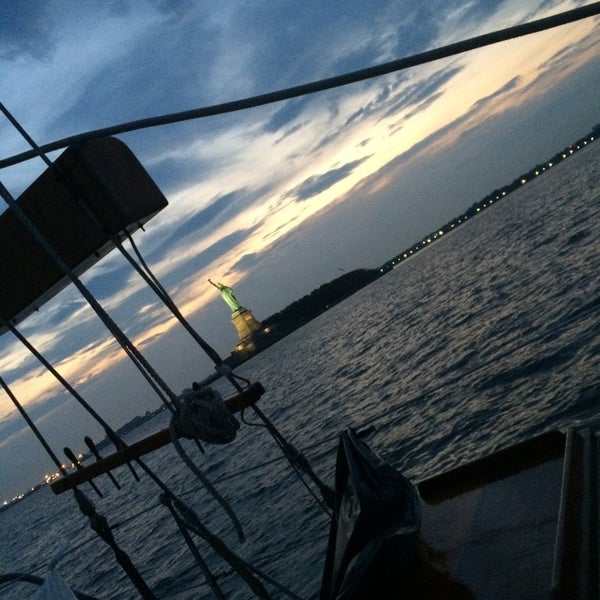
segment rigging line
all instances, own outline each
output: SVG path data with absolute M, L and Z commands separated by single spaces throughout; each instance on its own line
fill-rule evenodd
M 24 226 L 56 264 L 69 278 L 113 336 L 120 344 L 141 372 L 145 372 L 157 382 L 176 407 L 177 397 L 125 334 L 108 314 L 79 278 L 65 262 L 26 214 L 4 185 L 0 181 L 0 194 Z M 171 404 L 165 401 L 166 406 L 173 412 L 175 410 Z
M 257 597 L 269 600 L 271 597 L 260 581 L 251 572 L 248 567 L 248 563 L 226 545 L 221 539 L 210 532 L 202 523 L 194 511 L 189 508 L 179 499 L 165 496 L 161 499 L 167 502 L 173 501 L 173 507 L 180 515 L 185 522 L 187 528 L 198 535 L 210 545 L 214 552 L 226 561 L 235 570 Z
M 315 495 L 315 497 L 326 512 L 329 512 L 327 506 L 333 506 L 334 494 L 333 490 L 323 483 L 313 470 L 310 464 L 303 454 L 300 452 L 289 442 L 282 435 L 259 407 L 254 404 L 249 407 L 260 418 L 275 441 L 280 447 L 284 455 L 304 485 L 308 488 L 302 474 L 307 475 L 319 489 L 325 504 L 322 504 Z
M 75 201 L 80 205 L 97 225 L 103 229 L 123 255 L 144 279 L 151 289 L 155 291 L 164 304 L 168 306 L 174 314 L 192 335 L 196 341 L 218 367 L 222 362 L 220 356 L 198 335 L 185 320 L 164 288 L 150 270 L 137 248 L 129 231 L 125 227 L 125 232 L 141 263 L 152 280 L 144 276 L 143 270 L 123 247 L 121 240 L 106 224 L 87 203 L 85 194 L 80 193 L 79 189 L 71 182 L 61 168 L 51 162 L 45 153 L 40 150 L 39 146 L 7 108 L 0 104 L 0 108 L 11 123 L 28 143 L 39 152 L 42 159 L 61 181 L 69 194 L 73 196 Z M 161 400 L 173 413 L 177 408 L 177 403 L 170 394 L 174 407 L 169 406 L 169 401 L 164 397 L 158 387 L 138 363 L 137 359 L 130 356 L 138 368 L 144 375 Z M 95 177 L 98 188 L 105 193 L 106 198 L 110 199 L 111 195 L 107 191 L 104 184 L 99 178 Z M 123 217 L 122 210 L 111 202 L 115 210 Z
M 53 451 L 46 440 L 28 414 L 18 400 L 8 385 L 0 375 L 0 385 L 5 391 L 10 398 L 12 402 L 26 422 L 41 444 L 46 451 L 48 455 L 58 468 L 63 476 L 67 474 L 65 467 L 63 467 L 62 463 Z
M 236 531 L 239 541 L 243 543 L 246 539 L 242 525 L 234 511 L 226 500 L 217 490 L 211 482 L 195 464 L 185 451 L 181 443 L 176 436 L 173 435 L 172 442 L 180 457 L 186 465 L 202 484 L 206 489 L 215 499 L 229 517 Z
M 12 324 L 1 318 L 3 323 L 26 347 L 43 365 L 78 401 L 81 405 L 103 428 L 108 438 L 114 443 L 117 448 L 127 448 L 127 444 L 70 384 L 60 374 L 52 365 Z M 231 519 L 235 527 L 239 537 L 243 540 L 244 536 L 241 525 L 233 512 L 224 499 L 194 465 L 194 469 L 190 466 L 190 462 L 185 463 L 199 479 L 220 504 Z M 139 459 L 135 461 L 149 474 L 149 470 L 141 463 Z M 168 492 L 163 486 L 160 486 L 163 491 Z M 61 473 L 65 476 L 66 472 L 61 469 Z M 175 496 L 169 491 L 170 497 Z M 29 419 L 27 424 L 32 424 Z
M 102 417 L 95 410 L 55 368 L 29 341 L 14 325 L 2 317 L 0 317 L 0 321 L 2 325 L 8 328 L 11 332 L 28 350 L 57 380 L 103 428 L 107 436 L 118 446 L 125 443 L 120 440 L 118 435 Z
M 188 529 L 184 519 L 176 510 L 171 503 L 165 499 L 164 503 L 170 512 L 177 525 L 184 540 L 189 550 L 204 576 L 204 584 L 208 584 L 215 596 L 221 600 L 227 599 L 219 586 L 217 576 L 213 574 L 208 565 L 200 553 Z
M 133 241 L 133 238 L 129 235 L 129 240 L 140 263 L 138 263 L 117 239 L 113 240 L 121 253 L 170 311 L 196 342 L 215 364 L 218 368 L 223 362 L 219 354 L 203 339 L 183 315 L 172 298 L 148 266 Z
M 41 152 L 49 152 L 63 148 L 75 143 L 147 128 L 224 114 L 262 106 L 359 82 L 467 52 L 475 49 L 554 28 L 600 14 L 600 1 L 591 4 L 526 23 L 509 27 L 389 62 L 316 81 L 242 99 L 165 115 L 141 119 L 78 134 L 42 145 L 36 150 L 26 151 L 0 161 L 0 169 L 31 159 Z

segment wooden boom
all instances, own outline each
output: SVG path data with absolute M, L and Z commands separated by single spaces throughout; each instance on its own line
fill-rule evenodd
M 165 428 L 103 458 L 68 475 L 61 477 L 50 484 L 53 492 L 58 495 L 98 476 L 104 474 L 137 458 L 171 443 L 171 432 L 169 428 Z M 225 400 L 226 407 L 233 413 L 239 412 L 255 403 L 265 391 L 260 382 L 255 382 L 238 394 Z

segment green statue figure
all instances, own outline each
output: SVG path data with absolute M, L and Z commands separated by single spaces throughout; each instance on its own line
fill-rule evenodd
M 242 308 L 242 307 L 236 298 L 232 289 L 229 287 L 221 283 L 214 283 L 209 277 L 208 281 L 215 287 L 220 291 L 221 296 L 234 313 Z

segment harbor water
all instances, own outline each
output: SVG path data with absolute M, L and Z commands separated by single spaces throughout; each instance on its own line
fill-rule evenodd
M 239 375 L 261 382 L 267 391 L 258 404 L 285 437 L 303 452 L 323 482 L 332 486 L 337 438 L 349 426 L 364 432 L 370 446 L 415 481 L 549 430 L 582 427 L 600 428 L 600 143 L 594 143 L 543 174 L 357 293 L 238 368 Z M 239 541 L 229 517 L 193 477 L 171 445 L 147 456 L 146 463 L 199 514 L 205 526 L 225 541 L 229 548 L 303 599 L 317 598 L 328 532 L 328 516 L 291 470 L 256 414 L 248 409 L 235 442 L 222 446 L 206 446 L 204 455 L 190 442 L 184 447 L 231 505 L 244 527 L 246 541 Z M 47 486 L 0 514 L 0 572 L 26 572 L 44 576 L 50 559 L 64 547 L 71 550 L 59 561 L 57 569 L 72 587 L 104 599 L 138 598 L 138 594 L 119 568 L 109 548 L 93 534 L 69 492 L 55 497 Z M 123 486 L 118 492 L 105 476 L 97 480 L 105 498 L 96 498 L 88 485 L 84 486 L 99 512 L 107 517 L 118 543 L 128 553 L 158 598 L 213 598 L 166 508 L 160 504 L 160 490 L 144 474 L 137 483 L 125 466 L 114 473 Z M 253 595 L 203 540 L 196 538 L 198 548 L 229 598 L 249 599 Z M 36 586 L 20 583 L 0 586 L 0 597 L 10 599 L 34 597 Z M 137 437 L 167 424 L 164 414 L 134 433 Z M 271 583 L 264 583 L 275 599 L 286 596 Z

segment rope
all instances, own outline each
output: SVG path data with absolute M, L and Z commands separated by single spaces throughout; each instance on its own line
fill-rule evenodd
M 225 600 L 225 596 L 219 586 L 217 578 L 211 571 L 205 560 L 201 556 L 191 536 L 184 520 L 178 512 L 174 508 L 168 498 L 161 496 L 161 501 L 170 511 L 173 518 L 177 524 L 182 535 L 192 555 L 199 566 L 205 578 L 205 582 L 209 585 L 216 597 L 221 600 Z
M 219 393 L 210 388 L 201 388 L 196 390 L 186 389 L 180 397 L 180 409 L 171 419 L 169 427 L 173 444 L 180 457 L 213 497 L 217 500 L 230 518 L 235 527 L 240 542 L 245 542 L 245 536 L 241 523 L 228 503 L 186 453 L 178 438 L 198 439 L 213 444 L 225 444 L 234 440 L 240 425 L 228 409 Z
M 262 411 L 258 406 L 252 404 L 251 408 L 263 421 L 264 425 L 281 449 L 284 455 L 304 485 L 310 490 L 301 476 L 301 472 L 305 473 L 318 487 L 324 502 L 322 502 L 313 494 L 315 498 L 328 515 L 330 514 L 329 509 L 333 507 L 335 492 L 328 486 L 324 484 L 314 472 L 305 456 L 294 447 L 291 443 L 286 440 Z
M 151 289 L 156 293 L 159 298 L 177 319 L 180 323 L 214 363 L 217 369 L 224 364 L 220 356 L 197 332 L 183 315 L 167 291 L 149 267 L 138 249 L 130 233 L 127 231 L 127 237 L 139 262 L 138 264 L 133 258 L 125 249 L 119 239 L 115 240 L 115 244 L 124 257 L 126 258 Z
M 212 444 L 226 444 L 232 442 L 235 438 L 240 424 L 228 409 L 220 394 L 214 388 L 200 387 L 196 389 L 187 389 L 179 396 L 180 408 L 177 414 L 172 416 L 170 426 L 178 435 L 189 439 L 196 438 Z
M 75 488 L 73 491 L 78 505 L 82 513 L 88 517 L 92 528 L 105 543 L 110 547 L 114 554 L 117 561 L 129 577 L 144 600 L 156 600 L 155 596 L 145 582 L 137 569 L 133 564 L 126 553 L 120 548 L 115 539 L 105 517 L 97 513 L 93 504 L 79 489 Z
M 62 475 L 66 475 L 66 470 L 57 456 L 53 451 L 46 440 L 28 414 L 18 400 L 8 385 L 0 375 L 0 385 L 5 391 L 18 411 L 26 421 L 28 425 L 43 447 Z
M 171 511 L 176 510 L 186 527 L 186 528 L 200 536 L 210 545 L 212 549 L 232 566 L 256 596 L 265 600 L 269 600 L 270 596 L 260 581 L 253 575 L 246 562 L 226 546 L 219 538 L 214 535 L 205 527 L 197 516 L 195 512 L 191 511 L 185 504 L 176 498 L 166 497 L 162 497 L 161 500 Z
M 77 391 L 54 367 L 29 341 L 14 325 L 0 316 L 0 322 L 11 331 L 33 356 L 37 358 L 40 362 L 57 380 L 78 402 L 102 427 L 109 439 L 114 443 L 117 448 L 122 448 L 127 447 L 125 443 L 120 437 L 109 425 Z M 35 427 L 22 410 L 20 411 L 29 425 Z M 46 449 L 46 445 L 43 444 Z

